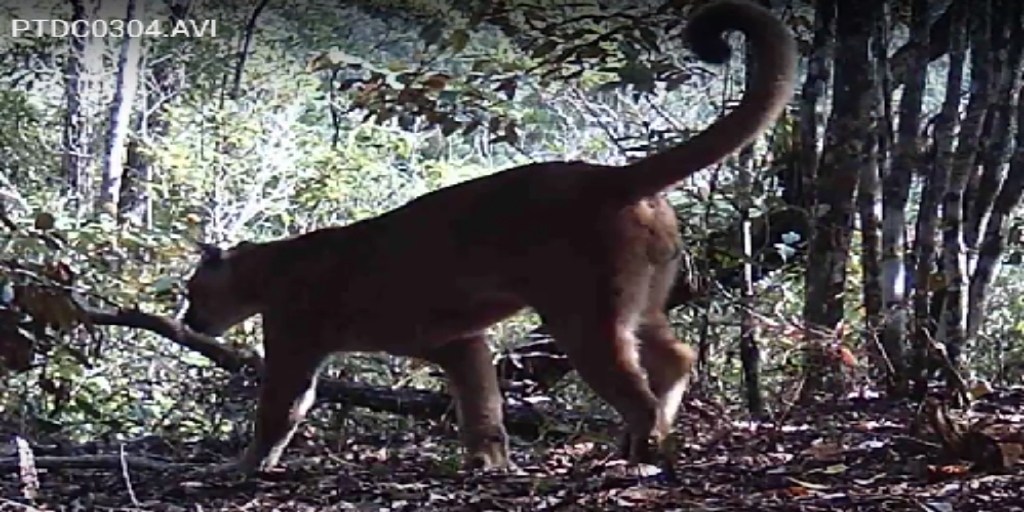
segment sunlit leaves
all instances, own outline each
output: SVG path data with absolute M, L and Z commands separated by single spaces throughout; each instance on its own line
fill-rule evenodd
M 349 54 L 340 50 L 332 50 L 316 55 L 307 65 L 306 72 L 314 72 L 349 67 L 356 69 L 360 68 L 366 63 L 363 59 Z
M 490 143 L 519 143 L 524 137 L 518 128 L 522 120 L 508 113 L 509 102 L 522 102 L 530 93 L 553 91 L 566 84 L 600 92 L 628 91 L 636 101 L 649 94 L 673 90 L 692 76 L 679 43 L 665 44 L 665 40 L 679 37 L 681 13 L 672 6 L 624 6 L 594 2 L 574 3 L 572 10 L 542 2 L 515 2 L 479 6 L 468 18 L 436 19 L 422 24 L 418 34 L 426 51 L 415 56 L 408 66 L 380 64 L 325 52 L 315 57 L 310 70 L 335 73 L 330 77 L 348 112 L 365 112 L 363 119 L 382 124 L 396 123 L 401 129 L 437 129 L 445 136 L 474 134 L 484 129 Z M 444 75 L 443 86 L 435 77 Z
M 459 53 L 466 49 L 470 38 L 469 32 L 465 29 L 458 29 L 453 31 L 449 40 L 449 49 L 454 53 Z

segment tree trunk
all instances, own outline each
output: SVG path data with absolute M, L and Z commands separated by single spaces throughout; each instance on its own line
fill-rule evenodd
M 111 108 L 101 185 L 98 197 L 98 210 L 108 212 L 117 217 L 117 208 L 120 202 L 123 170 L 125 166 L 125 143 L 129 134 L 131 116 L 134 106 L 139 76 L 140 47 L 141 41 L 139 37 L 131 37 L 126 34 L 123 39 L 119 57 L 115 90 Z M 126 23 L 134 19 L 142 19 L 140 4 L 137 0 L 127 0 Z
M 238 99 L 241 95 L 242 80 L 246 63 L 251 50 L 252 43 L 254 38 L 256 26 L 259 17 L 269 2 L 269 0 L 260 0 L 248 19 L 244 32 L 243 39 L 239 45 L 238 55 L 233 78 L 229 93 L 229 98 L 233 100 Z
M 895 396 L 902 396 L 907 392 L 906 369 L 904 345 L 907 338 L 906 267 L 904 255 L 907 247 L 906 234 L 906 211 L 911 181 L 915 168 L 921 165 L 921 113 L 928 66 L 915 66 L 908 70 L 899 109 L 899 121 L 897 141 L 893 150 L 893 165 L 885 176 L 883 184 L 882 269 L 882 298 L 885 309 L 881 343 L 892 366 L 891 379 L 888 383 L 888 392 Z M 928 0 L 914 0 L 912 7 L 912 21 L 909 45 L 918 63 L 929 47 Z
M 1004 251 L 1012 213 L 1020 203 L 1024 187 L 1024 108 L 1022 80 L 1021 76 L 1024 52 L 1024 5 L 1014 1 L 1001 12 L 1006 13 L 1007 25 L 1011 28 L 1008 40 L 1010 48 L 1002 69 L 1000 92 L 990 114 L 1000 121 L 994 123 L 994 138 L 1007 137 L 1014 105 L 1016 101 L 1016 145 L 1006 178 L 993 201 L 992 210 L 985 221 L 977 220 L 978 229 L 984 229 L 984 235 L 978 251 L 978 259 L 970 284 L 968 322 L 968 340 L 977 334 L 984 316 L 989 287 L 997 275 Z M 989 153 L 986 157 L 986 166 L 1002 167 L 1002 160 Z M 976 202 L 974 212 L 980 210 Z M 987 167 L 985 173 L 991 172 Z
M 929 12 L 921 13 L 925 18 L 913 18 L 926 24 L 925 30 L 929 33 L 926 37 L 919 39 L 912 38 L 909 42 L 895 52 L 891 61 L 891 67 L 893 78 L 893 86 L 897 87 L 902 84 L 906 84 L 923 64 L 929 64 L 938 59 L 950 51 L 949 36 L 952 25 L 952 17 L 954 13 L 951 6 L 952 2 L 946 1 L 944 7 L 936 7 L 936 2 L 929 2 L 930 6 L 924 6 Z M 919 41 L 928 41 L 923 47 L 919 46 Z
M 808 328 L 808 378 L 804 387 L 804 400 L 821 387 L 825 369 L 816 367 L 831 358 L 821 357 L 825 333 L 837 332 L 843 317 L 844 305 L 843 299 L 854 212 L 854 196 L 861 168 L 867 164 L 865 155 L 874 141 L 868 127 L 870 123 L 870 96 L 873 92 L 871 65 L 868 52 L 872 18 L 880 3 L 876 2 L 856 6 L 849 2 L 838 2 L 836 66 L 833 90 L 834 105 L 827 129 L 817 188 L 818 208 L 822 213 L 818 216 L 810 245 L 806 278 L 806 295 L 803 315 Z
M 141 101 L 143 114 L 139 116 L 135 135 L 127 144 L 127 164 L 122 180 L 118 206 L 119 222 L 124 222 L 129 218 L 134 218 L 144 225 L 151 225 L 151 199 L 148 188 L 154 172 L 155 161 L 144 151 L 149 142 L 162 139 L 167 134 L 168 124 L 164 119 L 162 105 L 180 91 L 182 83 L 179 77 L 183 73 L 179 62 L 173 59 L 161 59 L 148 69 L 151 85 L 145 91 Z M 171 24 L 189 18 L 193 0 L 180 0 L 167 3 L 171 13 L 170 20 Z M 143 76 L 143 70 L 140 66 L 139 77 Z
M 815 7 L 814 31 L 811 54 L 808 58 L 807 67 L 808 71 L 801 91 L 799 113 L 799 140 L 798 154 L 794 166 L 799 178 L 792 180 L 795 190 L 785 190 L 791 196 L 786 200 L 789 204 L 811 209 L 815 201 L 814 190 L 818 169 L 819 149 L 819 130 L 818 115 L 819 99 L 824 95 L 830 76 L 829 58 L 832 53 L 835 39 L 834 30 L 835 11 L 836 7 L 834 0 L 820 0 Z
M 974 171 L 982 123 L 989 104 L 992 86 L 992 60 L 990 56 L 991 14 L 991 1 L 972 3 L 970 10 L 971 65 L 970 96 L 965 115 L 960 127 L 959 137 L 943 205 L 943 254 L 942 259 L 945 272 L 945 302 L 943 314 L 944 336 L 940 335 L 939 339 L 943 340 L 950 360 L 954 365 L 958 364 L 966 336 L 968 267 L 964 235 L 964 205 L 965 191 L 969 175 Z
M 933 169 L 926 178 L 918 215 L 915 240 L 914 316 L 915 324 L 914 331 L 915 355 L 913 396 L 918 399 L 923 397 L 927 389 L 928 360 L 930 341 L 935 335 L 930 306 L 932 277 L 936 270 L 935 256 L 939 200 L 944 196 L 953 158 L 953 137 L 958 115 L 966 47 L 965 27 L 966 7 L 964 0 L 956 0 L 951 8 L 959 10 L 959 15 L 953 14 L 953 25 L 949 32 L 951 51 L 945 99 L 934 129 Z
M 987 110 L 982 130 L 980 155 L 982 171 L 976 175 L 978 179 L 970 181 L 966 200 L 965 241 L 968 247 L 975 247 L 983 233 L 995 199 L 1004 179 L 1010 150 L 1011 134 L 1010 128 L 1013 117 L 1013 98 L 1017 85 L 1022 63 L 1021 42 L 1013 38 L 1015 33 L 1019 32 L 1015 17 L 1021 3 L 1014 0 L 1004 0 L 996 2 L 995 9 L 1000 15 L 992 24 L 993 71 L 996 82 L 995 95 Z
M 754 418 L 765 419 L 765 414 L 760 375 L 760 348 L 757 341 L 757 323 L 753 313 L 754 284 L 753 269 L 753 240 L 751 222 L 751 212 L 752 208 L 751 194 L 753 190 L 751 176 L 753 163 L 753 146 L 747 146 L 740 153 L 741 169 L 738 178 L 738 187 L 739 195 L 736 202 L 741 218 L 743 277 L 740 298 L 740 356 L 747 409 Z M 753 76 L 752 52 L 747 50 L 745 64 L 746 87 L 750 87 Z
M 86 91 L 86 47 L 88 42 L 85 37 L 69 35 L 70 44 L 65 73 L 65 111 L 62 136 L 63 150 L 63 172 L 66 180 L 64 192 L 71 211 L 77 213 L 87 195 L 90 135 L 88 118 L 85 105 Z M 71 23 L 88 20 L 84 0 L 70 0 L 72 11 Z
M 886 5 L 881 3 L 879 15 L 873 22 L 872 54 L 876 61 L 876 77 L 873 106 L 874 120 L 869 130 L 876 134 L 876 144 L 868 154 L 870 158 L 862 168 L 857 198 L 861 229 L 863 294 L 865 321 L 864 346 L 873 357 L 872 368 L 885 369 L 884 375 L 892 375 L 891 364 L 879 342 L 883 310 L 881 266 L 882 253 L 881 234 L 882 199 L 881 176 L 887 175 L 888 158 L 892 135 L 889 81 L 887 51 L 889 18 Z
M 750 218 L 749 197 L 745 197 L 741 202 L 743 206 L 741 213 L 743 228 L 744 254 L 748 256 L 744 260 L 744 281 L 740 300 L 741 306 L 740 312 L 741 322 L 740 355 L 747 408 L 752 416 L 763 419 L 764 415 L 764 404 L 762 396 L 760 373 L 760 348 L 757 341 L 757 322 L 752 313 L 754 292 L 753 266 L 749 256 L 753 251 L 752 238 L 750 226 Z M 749 194 L 750 190 L 749 167 L 742 171 L 744 175 L 740 189 L 745 194 Z M 750 166 L 750 162 L 743 165 Z

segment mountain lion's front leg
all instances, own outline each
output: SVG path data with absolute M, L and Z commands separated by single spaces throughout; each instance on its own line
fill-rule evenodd
M 292 340 L 292 346 L 283 346 L 284 340 L 268 338 L 266 345 L 265 371 L 261 384 L 253 439 L 238 462 L 238 469 L 247 474 L 271 469 L 277 465 L 284 450 L 292 438 L 299 424 L 303 420 L 314 401 L 317 376 L 322 358 L 320 354 L 301 345 L 302 340 Z

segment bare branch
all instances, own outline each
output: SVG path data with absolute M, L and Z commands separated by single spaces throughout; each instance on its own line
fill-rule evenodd
M 94 309 L 86 309 L 89 320 L 94 324 L 126 327 L 146 330 L 155 333 L 203 355 L 223 369 L 234 372 L 250 368 L 262 373 L 263 363 L 262 359 L 258 354 L 228 347 L 207 336 L 192 331 L 174 319 L 126 308 L 111 312 Z

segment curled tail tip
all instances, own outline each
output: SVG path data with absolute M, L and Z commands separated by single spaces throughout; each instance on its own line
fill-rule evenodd
M 746 30 L 754 19 L 771 15 L 766 8 L 747 0 L 716 0 L 697 9 L 692 16 L 685 31 L 686 43 L 694 54 L 703 61 L 713 64 L 724 64 L 731 58 L 733 50 L 724 37 L 729 30 Z

